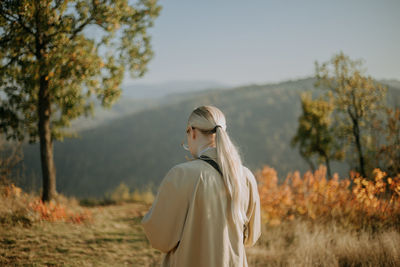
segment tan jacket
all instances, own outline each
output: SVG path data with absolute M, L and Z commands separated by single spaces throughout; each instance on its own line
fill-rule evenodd
M 244 167 L 247 183 L 247 193 L 241 196 L 241 202 L 247 210 L 248 221 L 246 226 L 238 225 L 233 223 L 227 211 L 227 196 L 223 180 L 217 170 L 203 160 L 198 159 L 176 165 L 168 171 L 161 184 L 152 206 L 141 222 L 147 237 L 153 247 L 165 253 L 161 266 L 188 267 L 201 267 L 248 266 L 245 251 L 245 247 L 253 246 L 261 235 L 260 201 L 255 178 L 251 171 L 246 167 Z M 216 148 L 212 148 L 203 153 L 216 161 Z

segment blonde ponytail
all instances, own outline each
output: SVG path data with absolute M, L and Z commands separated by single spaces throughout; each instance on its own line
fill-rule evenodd
M 245 189 L 245 181 L 243 174 L 242 162 L 237 149 L 230 139 L 230 138 L 226 131 L 226 122 L 224 114 L 217 108 L 213 106 L 201 106 L 194 110 L 190 116 L 188 122 L 190 125 L 200 129 L 204 133 L 215 133 L 215 143 L 217 151 L 217 162 L 222 172 L 225 185 L 228 195 L 230 204 L 228 207 L 235 223 L 243 226 L 246 220 L 246 215 L 240 202 L 240 197 L 244 193 L 241 191 Z

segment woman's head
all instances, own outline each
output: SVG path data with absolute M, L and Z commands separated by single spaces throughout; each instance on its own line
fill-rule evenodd
M 226 121 L 225 116 L 221 110 L 214 106 L 201 106 L 192 111 L 189 117 L 186 130 L 188 134 L 188 144 L 191 154 L 196 157 L 201 156 L 197 154 L 203 149 L 208 146 L 216 147 L 217 153 L 217 162 L 222 172 L 225 185 L 229 197 L 231 201 L 230 209 L 234 219 L 238 223 L 244 223 L 245 219 L 245 213 L 240 204 L 240 196 L 243 196 L 242 192 L 245 188 L 245 181 L 243 175 L 242 164 L 240 156 L 237 149 L 230 139 L 230 138 L 226 131 Z
M 203 149 L 208 146 L 215 147 L 215 139 L 218 128 L 225 130 L 226 128 L 226 122 L 225 117 L 221 110 L 213 106 L 202 106 L 197 108 L 190 114 L 186 128 L 188 141 L 189 150 L 194 157 L 199 157 L 198 153 Z

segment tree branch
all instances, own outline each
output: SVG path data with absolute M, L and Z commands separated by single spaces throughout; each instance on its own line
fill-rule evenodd
M 0 15 L 6 19 L 7 21 L 12 22 L 16 22 L 28 33 L 34 35 L 34 32 L 28 27 L 24 24 L 20 16 L 17 17 L 17 18 L 7 12 L 3 11 L 5 10 L 0 10 Z M 11 18 L 13 19 L 10 19 Z
M 78 27 L 73 31 L 69 39 L 70 41 L 74 39 L 77 35 L 79 33 L 93 20 L 93 16 L 91 15 L 88 19 L 84 20 L 86 21 L 84 22 Z

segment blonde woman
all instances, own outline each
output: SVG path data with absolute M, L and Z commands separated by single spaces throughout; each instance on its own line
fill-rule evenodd
M 226 130 L 226 122 L 224 114 L 217 108 L 213 106 L 202 106 L 195 109 L 189 116 L 186 132 L 188 145 L 186 147 L 195 159 L 176 165 L 169 170 L 162 181 L 152 206 L 142 220 L 142 224 L 147 237 L 153 247 L 165 253 L 161 266 L 198 267 L 248 266 L 244 247 L 254 246 L 261 234 L 260 201 L 255 178 L 251 171 L 243 165 L 237 150 L 231 141 Z

